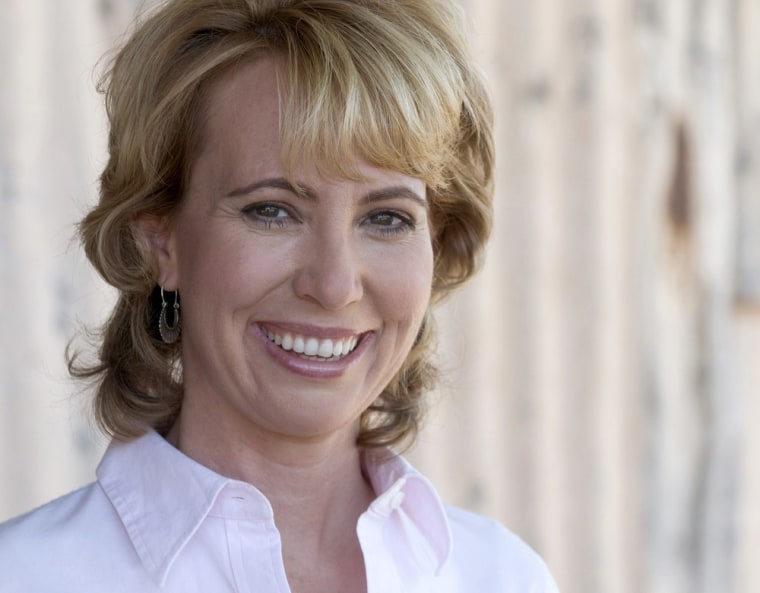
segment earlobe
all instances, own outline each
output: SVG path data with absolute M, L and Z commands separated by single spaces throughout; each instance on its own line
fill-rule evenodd
M 168 218 L 149 215 L 140 215 L 136 220 L 136 227 L 142 236 L 145 245 L 152 253 L 155 264 L 156 283 L 165 290 L 173 291 L 177 289 L 177 275 L 173 233 Z

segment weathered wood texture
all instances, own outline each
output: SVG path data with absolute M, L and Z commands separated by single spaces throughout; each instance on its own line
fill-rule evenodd
M 72 391 L 63 362 L 63 350 L 79 319 L 91 321 L 110 304 L 111 296 L 100 294 L 78 246 L 71 244 L 75 223 L 94 196 L 95 182 L 104 147 L 101 110 L 94 91 L 92 72 L 98 57 L 113 42 L 105 35 L 96 3 L 76 2 L 76 6 L 55 1 L 0 0 L 0 253 L 0 502 L 0 513 L 4 518 L 91 479 L 92 466 L 97 458 L 79 402 L 70 400 Z
M 467 2 L 481 58 L 496 96 L 500 164 L 496 232 L 484 276 L 448 306 L 442 325 L 445 359 L 455 376 L 415 455 L 456 501 L 498 516 L 543 552 L 566 593 L 610 592 L 748 592 L 760 590 L 757 496 L 760 462 L 756 437 L 760 316 L 758 285 L 760 281 L 760 133 L 760 4 L 754 0 L 592 1 Z
M 447 375 L 413 457 L 452 501 L 492 515 L 509 525 L 545 556 L 565 593 L 754 593 L 760 590 L 760 433 L 752 428 L 760 422 L 760 186 L 760 3 L 755 0 L 462 0 L 472 25 L 476 49 L 495 95 L 499 159 L 496 231 L 482 276 L 445 305 L 441 315 L 441 360 Z M 136 0 L 85 1 L 65 4 L 52 0 L 0 0 L 0 308 L 0 518 L 27 509 L 88 479 L 101 448 L 70 401 L 61 353 L 79 318 L 90 322 L 106 313 L 110 298 L 68 243 L 74 222 L 92 199 L 103 146 L 102 115 L 93 89 L 96 60 L 128 23 Z

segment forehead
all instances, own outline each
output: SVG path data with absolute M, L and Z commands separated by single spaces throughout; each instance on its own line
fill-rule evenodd
M 287 163 L 283 148 L 283 117 L 287 117 L 282 97 L 285 64 L 275 56 L 246 61 L 224 73 L 211 83 L 205 91 L 203 107 L 205 111 L 201 145 L 191 170 L 191 177 L 199 181 L 197 173 L 202 177 L 202 184 L 212 184 L 217 191 L 246 184 L 261 176 L 282 176 L 288 179 L 294 187 L 304 181 L 320 179 L 322 183 L 343 178 L 372 183 L 384 179 L 403 179 L 412 184 L 420 195 L 425 196 L 425 181 L 390 167 L 378 166 L 367 161 L 359 150 L 352 150 L 340 164 L 348 164 L 350 175 L 324 158 L 320 163 L 310 158 L 307 150 L 297 162 Z
M 205 89 L 202 105 L 204 111 L 202 141 L 202 149 L 214 148 L 218 149 L 220 145 L 239 144 L 252 137 L 258 142 L 273 144 L 272 148 L 278 148 L 280 140 L 281 105 L 279 84 L 281 65 L 277 59 L 268 57 L 247 61 L 228 70 L 215 80 Z
M 356 165 L 360 160 L 380 169 L 396 171 L 422 179 L 428 184 L 432 183 L 445 150 L 431 150 L 427 143 L 437 133 L 420 132 L 419 127 L 405 124 L 405 118 L 384 111 L 388 101 L 368 92 L 346 93 L 346 88 L 336 81 L 337 73 L 315 76 L 307 71 L 295 71 L 286 57 L 274 52 L 244 60 L 226 69 L 205 83 L 201 96 L 196 157 L 208 151 L 233 148 L 250 150 L 252 138 L 258 151 L 282 165 L 288 178 L 294 180 L 296 170 L 304 167 L 316 169 L 322 176 L 360 180 L 362 176 Z M 387 89 L 387 93 L 395 94 L 399 89 Z

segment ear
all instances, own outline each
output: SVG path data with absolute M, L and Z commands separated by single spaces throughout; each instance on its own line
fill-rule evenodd
M 166 290 L 173 291 L 178 288 L 178 280 L 176 254 L 174 234 L 168 218 L 144 214 L 136 218 L 137 227 L 142 234 L 154 256 L 156 264 L 157 284 Z

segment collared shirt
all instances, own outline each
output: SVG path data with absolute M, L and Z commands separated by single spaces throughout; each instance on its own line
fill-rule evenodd
M 270 503 L 253 485 L 221 476 L 184 455 L 153 431 L 129 443 L 112 443 L 97 470 L 96 482 L 0 526 L 0 593 L 69 593 L 232 592 L 287 593 L 289 589 L 282 559 L 281 540 Z M 543 562 L 528 546 L 497 523 L 454 507 L 444 506 L 430 483 L 398 455 L 384 460 L 365 453 L 364 468 L 378 496 L 358 520 L 357 532 L 364 557 L 369 593 L 556 593 L 557 589 Z

